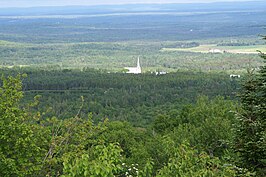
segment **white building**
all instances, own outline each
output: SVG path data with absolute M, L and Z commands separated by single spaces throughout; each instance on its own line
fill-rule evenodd
M 219 53 L 224 53 L 225 51 L 218 49 L 210 49 L 209 52 L 210 53 L 218 54 Z
M 140 60 L 138 56 L 137 67 L 126 67 L 124 68 L 128 70 L 126 73 L 140 74 L 141 72 Z
M 240 75 L 230 74 L 230 78 L 240 78 Z
M 156 70 L 155 75 L 164 75 L 168 73 L 165 71 L 157 71 Z

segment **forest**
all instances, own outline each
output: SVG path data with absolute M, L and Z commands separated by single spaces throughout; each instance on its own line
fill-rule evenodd
M 219 95 L 229 100 L 236 99 L 236 94 L 239 90 L 239 81 L 242 79 L 230 78 L 227 74 L 221 73 L 214 73 L 210 74 L 201 72 L 184 72 L 170 73 L 166 75 L 145 74 L 139 75 L 130 75 L 123 73 L 110 73 L 103 71 L 89 69 L 81 71 L 77 70 L 56 70 L 52 71 L 27 69 L 23 68 L 13 69 L 0 70 L 7 75 L 11 75 L 15 76 L 19 73 L 27 74 L 27 77 L 23 79 L 23 90 L 25 95 L 22 102 L 26 103 L 33 100 L 37 94 L 40 104 L 35 108 L 40 111 L 45 112 L 48 117 L 53 115 L 63 119 L 70 117 L 76 114 L 81 104 L 85 105 L 80 114 L 85 116 L 89 113 L 92 113 L 93 120 L 98 121 L 106 117 L 113 120 L 127 121 L 134 125 L 144 127 L 150 124 L 158 114 L 167 114 L 173 110 L 179 110 L 185 105 L 191 104 L 196 102 L 198 96 L 204 95 L 213 98 Z M 81 102 L 81 95 L 85 101 Z
M 87 69 L 82 72 L 73 70 L 36 70 L 23 68 L 11 69 L 1 69 L 2 75 L 0 91 L 0 133 L 0 176 L 97 176 L 101 177 L 110 176 L 132 176 L 147 177 L 160 176 L 164 177 L 177 176 L 265 176 L 265 143 L 265 101 L 265 79 L 266 68 L 264 64 L 257 73 L 249 69 L 244 79 L 230 78 L 223 73 L 210 74 L 206 73 L 180 72 L 157 76 L 153 74 L 133 75 L 121 73 L 110 73 L 103 71 Z M 266 60 L 265 55 L 260 55 Z
M 7 177 L 219 177 L 266 177 L 266 70 L 265 27 L 266 21 L 265 2 L 236 2 L 201 4 L 162 4 L 81 6 L 13 8 L 0 8 L 0 176 Z M 137 63 L 139 57 L 142 74 L 127 74 L 125 67 L 134 67 Z

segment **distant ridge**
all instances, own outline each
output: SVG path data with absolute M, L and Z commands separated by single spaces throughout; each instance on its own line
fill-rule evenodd
M 246 10 L 250 9 L 265 10 L 266 8 L 266 1 L 246 1 L 244 2 L 226 2 L 204 3 L 188 3 L 180 4 L 182 3 L 177 4 L 173 3 L 165 4 L 134 4 L 112 5 L 104 5 L 82 6 L 53 6 L 31 7 L 26 7 L 18 8 L 20 7 L 4 8 L 0 8 L 0 16 L 15 15 L 22 15 L 20 16 L 27 15 L 78 15 L 91 14 L 112 13 L 135 12 L 177 12 L 200 11 L 204 10 L 205 11 L 214 10 L 218 11 L 235 10 Z

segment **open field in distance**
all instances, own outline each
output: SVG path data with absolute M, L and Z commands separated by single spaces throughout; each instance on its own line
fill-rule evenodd
M 265 51 L 266 53 L 266 48 L 264 45 L 260 45 L 242 46 L 218 46 L 214 44 L 210 45 L 201 45 L 196 47 L 188 48 L 163 48 L 162 51 L 177 51 L 190 52 L 209 53 L 218 53 L 220 52 L 236 54 L 259 54 L 259 51 L 264 53 Z M 217 52 L 215 52 L 215 49 L 217 49 Z

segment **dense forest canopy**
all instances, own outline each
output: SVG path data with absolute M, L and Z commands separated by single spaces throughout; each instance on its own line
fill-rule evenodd
M 7 75 L 15 75 L 18 73 L 24 73 L 28 75 L 23 80 L 23 90 L 25 94 L 23 102 L 27 102 L 33 99 L 34 96 L 39 95 L 40 104 L 38 106 L 39 111 L 46 112 L 46 116 L 56 116 L 63 119 L 68 118 L 75 115 L 82 103 L 80 97 L 83 96 L 84 100 L 84 107 L 80 113 L 85 116 L 92 112 L 95 122 L 107 117 L 111 120 L 129 121 L 134 125 L 144 127 L 151 124 L 155 117 L 159 114 L 166 114 L 172 110 L 180 109 L 185 105 L 192 104 L 196 102 L 198 96 L 203 95 L 207 95 L 210 99 L 219 95 L 228 99 L 235 99 L 237 91 L 239 90 L 239 79 L 230 78 L 228 74 L 220 73 L 186 72 L 170 73 L 166 75 L 145 74 L 139 75 L 130 75 L 123 73 L 110 73 L 102 71 L 92 70 L 86 70 L 82 71 L 76 70 L 57 70 L 53 71 L 24 69 L 11 70 L 7 69 L 1 71 Z
M 254 76 L 251 84 L 257 89 L 248 90 L 241 96 L 243 108 L 235 98 L 235 91 L 239 92 L 239 80 L 223 74 L 214 74 L 181 72 L 160 76 L 148 74 L 138 75 L 118 74 L 90 70 L 81 72 L 68 70 L 57 71 L 23 70 L 27 74 L 15 76 L 20 70 L 4 69 L 3 73 L 14 76 L 3 77 L 0 91 L 1 135 L 1 166 L 1 176 L 144 176 L 263 176 L 265 164 L 264 162 L 265 142 L 263 138 L 265 131 L 265 101 L 259 95 L 264 94 L 263 83 L 264 75 Z M 244 116 L 248 119 L 255 116 L 260 128 L 246 127 L 246 122 L 241 116 L 238 120 L 237 114 Z M 255 101 L 251 111 L 244 106 L 250 99 Z M 257 148 L 247 146 L 243 143 L 249 144 L 250 140 L 258 144 Z M 251 161 L 248 154 L 254 151 L 254 156 Z M 43 96 L 32 99 L 37 93 Z M 251 129 L 260 133 L 250 134 Z M 208 94 L 209 98 L 200 94 L 202 93 Z M 61 77 L 62 83 L 58 81 L 57 77 Z M 249 93 L 257 96 L 252 98 Z M 104 118 L 110 115 L 110 120 Z M 253 166 L 253 162 L 260 165 Z M 264 74 L 264 69 L 259 72 Z M 81 100 L 75 100 L 78 96 Z

